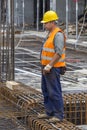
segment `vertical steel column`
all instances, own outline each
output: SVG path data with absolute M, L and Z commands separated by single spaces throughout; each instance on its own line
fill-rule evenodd
M 56 0 L 53 0 L 53 10 L 56 11 Z
M 9 25 L 11 23 L 10 18 L 11 13 L 10 6 L 10 0 L 8 0 L 8 17 Z
M 2 31 L 1 36 L 2 34 L 1 39 L 1 80 L 3 80 L 4 82 L 6 74 L 5 71 L 6 71 L 5 68 L 5 15 L 6 17 L 5 12 L 6 14 L 5 9 L 5 2 L 7 1 L 3 0 L 1 4 L 2 4 L 2 9 L 1 13 L 2 11 L 1 25 L 2 29 L 1 27 Z
M 78 0 L 76 0 L 76 41 L 78 38 Z
M 15 0 L 16 1 L 15 6 L 16 11 L 15 12 L 16 24 L 17 27 L 18 25 L 18 2 L 19 1 Z
M 45 0 L 43 0 L 43 15 L 45 11 Z
M 37 0 L 37 32 L 39 29 L 39 0 Z
M 14 66 L 15 68 L 14 63 L 14 0 L 11 0 L 11 80 L 14 80 Z
M 54 9 L 53 8 L 53 0 L 50 0 L 50 10 Z
M 1 31 L 0 38 L 0 82 L 3 82 L 9 80 L 14 80 L 14 0 L 2 0 L 1 3 L 1 10 L 0 25 L 0 33 Z
M 25 12 L 24 9 L 25 7 L 24 0 L 23 1 L 23 29 L 24 31 L 25 21 L 24 15 L 25 17 L 24 12 Z
M 43 0 L 43 14 L 44 16 L 45 8 L 45 0 Z M 44 24 L 43 26 L 43 31 L 44 29 Z
M 76 49 L 78 41 L 78 0 L 75 0 L 76 4 L 76 38 L 75 49 Z
M 6 41 L 5 45 L 6 43 L 5 52 L 5 63 L 6 61 L 5 66 L 5 74 L 6 72 L 5 80 L 9 80 L 9 74 L 10 76 L 9 71 L 10 66 L 9 63 L 9 59 L 10 49 L 10 45 L 9 47 L 10 43 L 9 37 L 10 35 L 10 24 L 11 20 L 10 22 L 10 17 L 9 13 L 10 9 L 9 10 L 10 6 L 10 1 L 8 0 L 6 3 L 6 33 L 5 31 L 6 35 L 6 38 L 5 36 Z
M 1 0 L 0 1 L 0 25 L 1 23 Z
M 66 36 L 68 39 L 68 10 L 69 12 L 68 7 L 69 9 L 68 4 L 68 0 L 66 0 Z
M 0 36 L 0 82 L 1 80 L 1 34 Z M 0 2 L 0 34 L 1 32 L 1 0 Z

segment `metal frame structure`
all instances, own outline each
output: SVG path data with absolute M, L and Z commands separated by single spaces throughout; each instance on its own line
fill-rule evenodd
M 1 5 L 0 3 L 1 7 L 0 6 L 1 10 L 0 23 L 0 82 L 3 82 L 7 80 L 14 80 L 14 0 L 1 0 Z
M 68 7 L 69 0 L 66 0 L 66 35 L 68 39 L 68 21 L 69 23 L 68 18 L 69 6 Z M 78 38 L 78 0 L 74 1 L 76 2 L 76 41 Z
M 15 66 L 14 61 L 14 6 L 15 6 L 15 7 L 17 11 L 18 5 L 18 0 L 15 1 L 17 3 L 14 5 L 14 1 L 15 0 L 1 0 L 0 3 L 0 34 L 1 32 L 0 39 L 0 81 L 9 80 L 14 80 L 14 70 Z M 75 48 L 76 46 L 79 38 L 78 31 L 78 0 L 76 0 L 76 30 L 76 39 Z M 66 0 L 66 35 L 68 39 L 68 26 L 69 20 L 68 16 L 69 10 L 69 0 Z M 40 4 L 39 6 L 40 0 L 37 0 L 37 11 L 36 15 L 37 13 L 36 20 L 37 18 L 36 25 L 36 30 L 39 31 L 39 16 Z M 52 9 L 56 11 L 57 10 L 56 3 L 58 1 L 54 0 L 50 0 L 50 9 Z M 25 0 L 20 0 L 22 1 L 23 15 L 23 19 L 22 19 L 23 25 L 23 29 L 24 31 L 25 22 L 24 15 L 25 11 L 24 13 L 25 5 Z M 45 2 L 47 1 L 43 0 L 42 3 L 43 1 L 43 11 L 42 11 L 44 15 L 45 9 L 46 11 Z M 84 2 L 87 3 L 87 1 Z

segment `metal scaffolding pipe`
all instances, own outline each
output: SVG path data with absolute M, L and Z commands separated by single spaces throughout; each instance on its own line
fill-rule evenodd
M 45 0 L 43 0 L 43 15 L 45 11 Z
M 16 25 L 19 25 L 18 20 L 18 4 L 17 0 L 16 0 L 15 7 L 16 11 L 15 12 L 16 21 L 15 22 Z
M 56 0 L 53 0 L 53 10 L 56 11 Z
M 1 34 L 0 37 L 0 82 L 1 80 L 1 76 L 2 70 L 1 57 Z M 2 29 L 1 24 L 1 0 L 0 2 L 0 34 Z
M 45 0 L 43 0 L 43 14 L 44 16 L 45 8 Z M 44 29 L 44 24 L 43 26 L 43 31 Z
M 56 11 L 56 0 L 50 0 L 50 9 Z
M 1 22 L 1 0 L 0 1 L 0 24 Z
M 78 0 L 76 0 L 76 40 L 78 40 Z
M 3 5 L 2 8 L 2 16 L 1 21 L 2 19 L 2 26 L 1 24 L 2 29 L 1 27 L 2 31 L 1 29 L 2 33 L 2 37 L 1 44 L 2 48 L 1 46 L 2 51 L 1 58 L 2 56 L 1 66 L 2 64 L 1 69 L 1 79 L 5 80 L 6 73 L 5 72 L 5 37 L 4 39 L 5 35 L 5 0 L 3 0 L 2 5 Z
M 39 0 L 37 0 L 37 32 L 39 29 Z
M 66 0 L 66 36 L 68 39 L 68 10 L 69 12 L 68 7 L 68 0 Z
M 78 39 L 78 0 L 75 0 L 76 4 L 76 39 L 75 48 L 75 50 L 77 45 Z
M 9 25 L 11 23 L 10 18 L 11 13 L 10 6 L 10 0 L 8 0 L 8 19 Z
M 14 80 L 14 0 L 11 0 L 11 79 Z
M 25 23 L 24 12 L 25 5 L 24 0 L 23 1 L 23 28 L 24 30 Z

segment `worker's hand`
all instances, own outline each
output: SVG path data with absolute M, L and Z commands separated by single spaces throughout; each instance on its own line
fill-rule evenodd
M 50 66 L 49 64 L 45 66 L 43 70 L 43 74 L 50 73 L 50 69 L 51 71 L 52 66 Z

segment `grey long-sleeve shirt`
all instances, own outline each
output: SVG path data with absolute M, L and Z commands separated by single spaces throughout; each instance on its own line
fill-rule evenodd
M 59 54 L 60 56 L 62 53 L 62 52 L 64 45 L 64 35 L 60 32 L 58 32 L 55 36 L 54 40 L 55 52 Z

